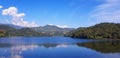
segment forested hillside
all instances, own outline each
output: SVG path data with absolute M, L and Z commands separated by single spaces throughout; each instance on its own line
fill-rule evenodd
M 99 23 L 101 24 L 97 24 L 93 26 L 85 28 L 79 28 L 75 30 L 68 33 L 67 33 L 66 37 L 67 36 L 75 38 L 84 38 L 97 39 L 106 39 L 104 38 L 109 39 L 120 39 L 120 23 Z

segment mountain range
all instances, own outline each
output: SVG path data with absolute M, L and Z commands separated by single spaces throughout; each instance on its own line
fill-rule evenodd
M 4 36 L 62 36 L 68 32 L 74 30 L 74 28 L 61 28 L 55 25 L 48 25 L 36 27 L 22 27 L 11 24 L 0 24 L 0 30 L 4 30 L 4 34 L 5 32 Z M 2 37 L 3 35 L 1 31 Z
M 52 35 L 52 34 L 61 35 L 66 33 L 72 30 L 74 30 L 74 28 L 61 28 L 54 25 L 44 25 L 46 26 L 34 27 L 30 29 L 37 31 L 38 32 L 44 33 L 48 33 Z

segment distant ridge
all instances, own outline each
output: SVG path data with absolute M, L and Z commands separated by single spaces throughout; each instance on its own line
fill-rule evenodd
M 23 28 L 23 27 L 11 24 L 5 24 L 16 29 L 20 29 Z

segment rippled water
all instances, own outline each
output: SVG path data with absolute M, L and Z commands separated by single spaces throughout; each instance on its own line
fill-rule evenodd
M 4 38 L 0 38 L 0 58 L 120 58 L 120 41 L 118 40 L 96 40 L 80 39 L 74 39 L 67 37 L 11 37 L 7 38 L 8 37 Z

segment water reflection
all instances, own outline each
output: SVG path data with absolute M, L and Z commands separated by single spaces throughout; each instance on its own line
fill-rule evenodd
M 74 43 L 56 43 L 58 42 L 54 43 L 38 43 L 39 42 L 37 40 L 35 41 L 34 39 L 34 42 L 37 42 L 37 43 L 30 42 L 28 41 L 20 40 L 19 38 L 20 42 L 18 43 L 12 43 L 16 40 L 12 41 L 3 43 L 4 42 L 0 43 L 0 58 L 120 58 L 120 41 L 116 40 L 118 41 L 103 41 L 97 42 L 99 41 L 93 42 L 90 41 L 86 42 L 88 41 L 84 42 L 80 41 L 78 44 L 78 42 Z M 28 42 L 30 43 L 27 43 Z
M 103 53 L 115 53 L 120 52 L 120 41 L 104 41 L 100 42 L 95 42 L 81 43 L 77 43 L 77 45 L 81 47 L 81 46 L 95 50 Z
M 28 50 L 33 50 L 38 47 L 38 45 L 8 45 L 8 44 L 1 44 L 6 46 L 3 46 L 2 47 L 0 46 L 0 53 L 2 51 L 2 52 L 5 52 L 5 54 L 9 53 L 10 55 L 9 56 L 8 55 L 2 56 L 0 58 L 23 58 L 23 56 L 21 55 L 23 51 L 23 52 Z M 3 50 L 1 48 L 3 48 L 7 50 Z M 6 47 L 8 47 L 6 48 Z M 9 48 L 7 49 L 7 48 Z M 11 47 L 10 46 L 11 46 Z
M 65 44 L 29 44 L 31 45 L 25 44 L 27 45 L 19 44 L 20 45 L 16 44 L 18 45 L 14 44 L 5 44 L 7 43 L 3 44 L 4 43 L 0 44 L 0 53 L 3 52 L 4 52 L 4 55 L 0 54 L 0 58 L 24 58 L 22 55 L 22 53 L 28 51 L 26 50 L 33 51 L 37 48 L 42 48 L 40 47 L 49 48 L 54 48 L 67 47 L 67 45 Z M 9 55 L 6 54 L 9 53 Z
M 23 58 L 21 55 L 23 51 L 29 50 L 27 49 L 33 50 L 39 46 L 37 45 L 21 45 L 19 46 L 15 46 L 11 47 L 11 52 L 12 56 L 11 54 L 12 57 L 10 58 Z
M 62 47 L 66 47 L 70 44 L 39 44 L 40 48 L 42 45 L 42 47 L 49 48 L 58 48 Z

